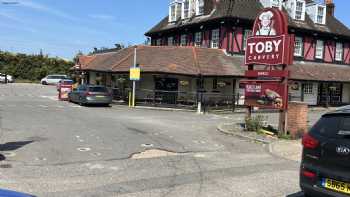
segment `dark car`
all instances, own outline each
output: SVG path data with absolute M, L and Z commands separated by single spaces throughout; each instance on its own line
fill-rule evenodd
M 311 129 L 309 133 L 305 134 L 302 141 L 303 149 L 302 160 L 300 174 L 300 185 L 306 196 L 313 196 L 320 197 L 324 196 L 341 197 L 350 196 L 350 109 L 349 107 L 325 114 L 321 118 Z
M 80 105 L 95 104 L 103 105 L 108 106 L 112 103 L 112 96 L 111 94 L 106 87 L 102 86 L 94 85 L 79 85 L 78 88 L 69 93 L 69 101 L 80 104 Z

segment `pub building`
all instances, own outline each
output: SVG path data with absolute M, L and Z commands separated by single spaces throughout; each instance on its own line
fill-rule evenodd
M 157 90 L 177 92 L 175 99 L 190 102 L 197 91 L 205 92 L 209 95 L 239 95 L 239 99 L 236 104 L 244 104 L 244 85 L 240 85 L 240 80 L 244 79 L 244 73 L 247 68 L 244 64 L 244 55 L 247 48 L 246 41 L 251 34 L 254 21 L 258 14 L 263 8 L 274 7 L 285 12 L 288 17 L 289 25 L 288 31 L 295 36 L 294 63 L 288 67 L 291 73 L 289 80 L 289 97 L 291 101 L 302 101 L 312 105 L 341 105 L 350 103 L 350 30 L 334 16 L 336 6 L 332 0 L 318 1 L 304 0 L 171 0 L 169 6 L 169 15 L 144 34 L 151 39 L 151 46 L 138 46 L 137 62 L 141 69 L 141 81 L 137 82 L 138 98 L 154 98 Z M 78 71 L 85 73 L 85 82 L 93 84 L 102 84 L 120 91 L 130 88 L 130 83 L 128 79 L 128 71 L 133 62 L 133 47 L 118 51 L 80 57 L 78 63 Z M 266 15 L 261 19 L 270 22 L 271 16 Z M 249 58 L 279 58 L 277 57 L 256 57 Z

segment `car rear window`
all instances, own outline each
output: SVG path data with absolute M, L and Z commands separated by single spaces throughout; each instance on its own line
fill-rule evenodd
M 63 81 L 62 84 L 65 85 L 72 85 L 73 83 L 73 81 Z
M 311 129 L 310 132 L 316 134 L 326 137 L 333 138 L 339 138 L 350 137 L 350 116 L 334 115 L 332 116 L 325 116 L 320 119 Z M 339 135 L 340 132 L 347 134 L 345 135 Z
M 107 88 L 105 87 L 89 87 L 89 91 L 92 92 L 107 92 Z

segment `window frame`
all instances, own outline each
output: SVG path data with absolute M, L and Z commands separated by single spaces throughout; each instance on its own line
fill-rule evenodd
M 174 46 L 174 37 L 173 36 L 169 36 L 167 40 L 167 45 L 170 46 Z
M 245 51 L 246 51 L 247 43 L 246 44 L 248 37 L 252 35 L 252 30 L 248 29 L 246 29 L 245 31 L 244 29 L 244 33 L 242 41 L 243 40 L 242 46 L 242 50 Z
M 301 21 L 305 20 L 306 4 L 306 2 L 302 0 L 296 0 L 295 2 L 294 15 L 294 19 L 297 20 L 301 20 Z M 302 4 L 301 11 L 298 10 L 298 4 L 300 3 Z M 298 15 L 299 17 L 299 14 L 296 14 L 300 12 L 300 18 L 297 18 Z
M 335 53 L 335 61 L 340 62 L 342 62 L 344 57 L 344 44 L 341 42 L 336 42 Z M 338 46 L 341 45 L 341 51 L 339 51 L 340 49 L 339 50 Z M 338 55 L 340 55 L 340 59 L 339 57 Z M 340 52 L 342 53 L 339 53 Z
M 304 42 L 303 38 L 301 37 L 295 37 L 295 43 L 294 56 L 297 57 L 303 57 Z M 297 40 L 298 40 L 302 41 L 299 43 L 301 43 L 300 50 L 298 52 L 300 53 L 296 53 L 297 46 L 296 43 L 297 45 Z
M 219 49 L 220 45 L 220 30 L 218 27 L 217 29 L 213 29 L 211 32 L 211 37 L 210 48 L 217 49 Z
M 325 44 L 324 40 L 318 40 L 316 41 L 315 54 L 315 59 L 320 59 L 321 61 L 324 57 L 325 48 Z M 318 47 L 322 46 L 322 53 L 320 54 L 318 54 L 320 48 Z
M 188 35 L 186 34 L 182 34 L 180 37 L 180 46 L 187 46 L 188 40 Z
M 312 83 L 304 83 L 303 86 L 303 94 L 306 95 L 313 95 L 314 93 L 314 84 Z
M 325 12 L 326 8 L 325 6 L 317 5 L 316 9 L 318 10 L 316 10 L 317 12 L 315 16 L 316 18 L 315 22 L 316 20 L 316 23 L 321 24 L 325 24 L 325 18 L 326 14 Z M 320 8 L 322 8 L 322 15 L 320 15 Z M 321 21 L 319 21 L 319 16 L 323 16 L 322 17 Z
M 197 16 L 204 15 L 204 4 L 205 4 L 204 0 L 196 0 L 196 14 Z
M 191 1 L 189 0 L 183 0 L 182 5 L 182 19 L 185 19 L 190 18 L 191 14 Z M 187 9 L 186 7 L 187 4 Z
M 194 43 L 195 47 L 201 47 L 202 46 L 203 38 L 203 34 L 200 30 L 200 32 L 196 32 L 194 36 Z M 197 38 L 200 37 L 200 40 Z M 201 44 L 198 44 L 199 43 Z

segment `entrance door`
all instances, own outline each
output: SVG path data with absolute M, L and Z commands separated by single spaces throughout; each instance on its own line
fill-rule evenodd
M 321 85 L 320 83 L 319 100 L 319 104 L 324 105 L 338 105 L 342 104 L 342 84 L 338 83 L 322 83 Z
M 155 77 L 155 82 L 156 96 L 157 98 L 161 98 L 162 103 L 171 104 L 176 104 L 177 97 L 178 91 L 178 82 L 179 82 L 177 78 L 157 77 Z

